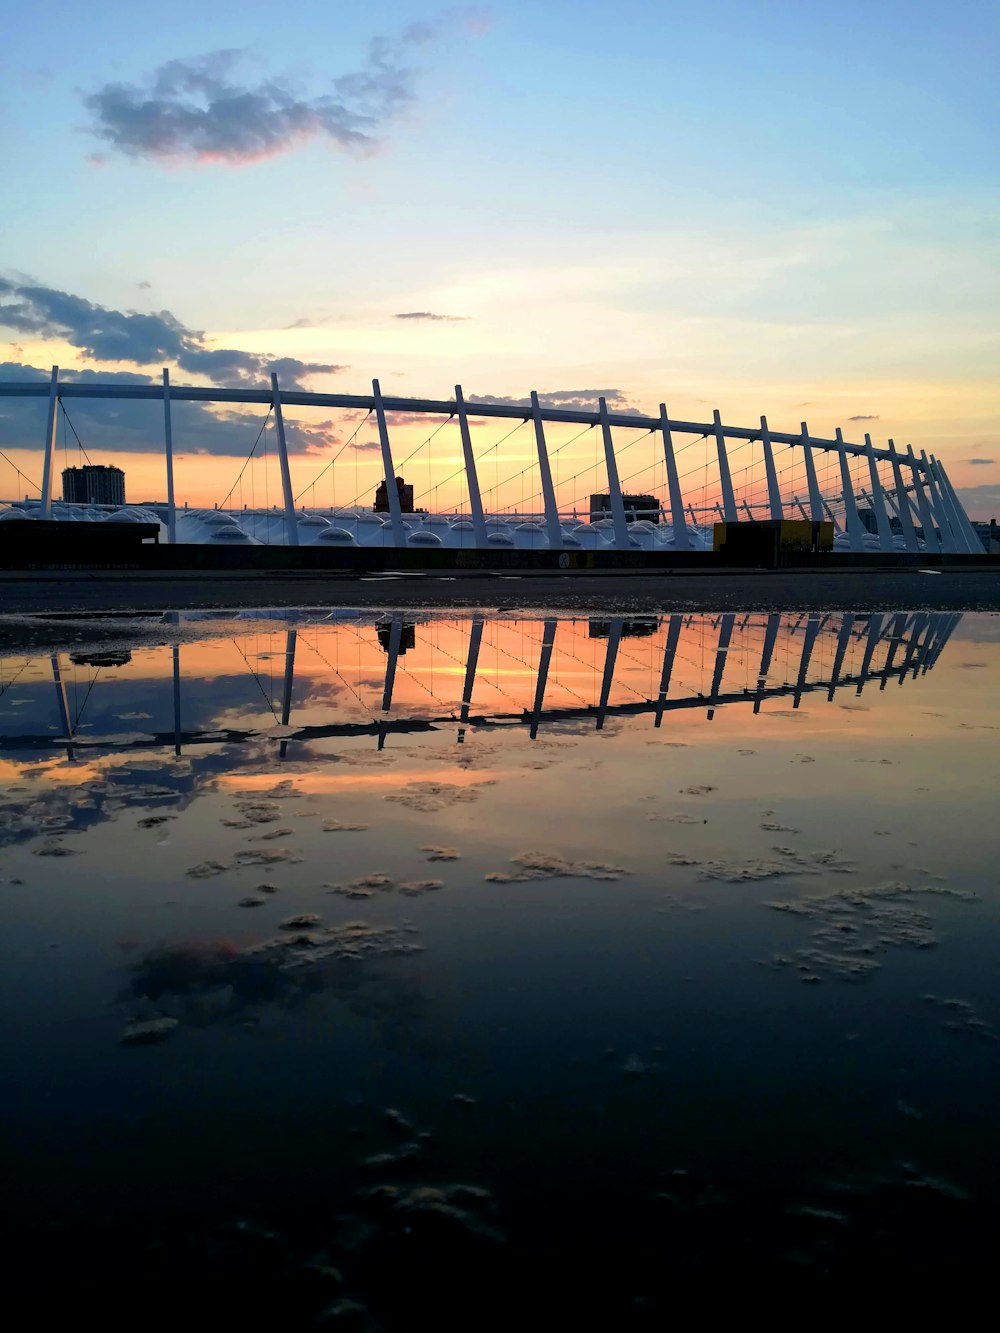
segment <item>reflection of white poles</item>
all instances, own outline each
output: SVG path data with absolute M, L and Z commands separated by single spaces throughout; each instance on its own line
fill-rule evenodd
M 682 625 L 682 618 L 680 614 L 671 614 L 666 640 L 663 665 L 657 701 L 657 705 L 654 726 L 658 728 L 661 724 L 665 704 L 669 690 L 670 682 Z
M 168 542 L 173 545 L 176 541 L 176 512 L 174 482 L 172 428 L 169 372 L 167 368 L 162 368 L 163 388 L 165 455 L 167 498 L 167 514 Z
M 666 406 L 660 403 L 660 419 L 671 513 L 674 547 L 679 550 L 687 550 L 691 546 L 684 515 L 683 503 Z
M 473 619 L 470 636 L 470 640 L 460 714 L 460 721 L 463 727 L 459 731 L 457 739 L 459 744 L 464 741 L 464 728 L 468 721 L 473 694 L 480 650 L 484 628 L 483 617 L 476 615 Z
M 544 696 L 553 650 L 557 624 L 555 618 L 545 620 L 543 627 L 543 635 L 529 735 L 531 739 L 536 739 L 539 720 L 543 705 Z
M 837 645 L 828 695 L 828 699 L 832 701 L 839 683 L 840 675 L 855 620 L 855 614 L 846 614 L 843 619 Z
M 285 433 L 277 373 L 272 373 L 271 377 L 273 410 L 274 410 L 280 472 L 285 514 L 286 542 L 290 547 L 299 545 L 298 529 L 295 513 Z
M 798 708 L 800 703 L 802 691 L 806 683 L 807 673 L 815 641 L 819 631 L 820 621 L 819 615 L 814 613 L 809 616 L 803 640 L 803 645 L 798 676 L 793 698 L 793 708 Z
M 402 613 L 392 613 L 391 621 L 382 706 L 383 711 L 387 712 L 391 709 L 394 684 L 402 633 Z
M 58 654 L 51 654 L 50 660 L 56 695 L 57 706 L 63 731 L 67 744 L 67 757 L 71 762 L 74 758 L 73 739 L 73 731 L 70 719 L 64 682 L 61 673 Z
M 281 726 L 288 726 L 290 718 L 292 699 L 297 632 L 289 629 L 286 633 L 285 666 L 282 697 L 281 720 Z M 287 740 L 282 737 L 279 748 L 279 758 L 284 759 L 287 753 Z
M 537 392 L 532 389 L 530 397 L 532 418 L 533 420 L 546 525 L 550 549 L 563 549 L 562 535 L 544 431 L 544 426 Z
M 783 506 L 774 461 L 772 445 L 766 417 L 761 416 L 761 441 L 763 451 L 769 501 L 770 516 L 773 521 L 781 521 L 784 517 Z
M 892 529 L 885 503 L 885 498 L 872 443 L 870 433 L 865 433 L 865 453 L 868 461 L 872 496 L 871 504 L 874 512 L 880 547 L 883 552 L 892 552 L 894 548 Z
M 52 517 L 52 478 L 57 425 L 58 397 L 58 380 L 59 368 L 53 365 L 50 379 L 48 412 L 46 432 L 44 443 L 43 470 L 40 501 L 42 517 L 47 519 Z
M 405 545 L 399 493 L 397 489 L 390 442 L 381 392 L 378 380 L 373 380 L 372 384 L 385 481 L 388 506 L 394 546 L 401 547 Z
M 173 716 L 174 720 L 174 751 L 176 756 L 180 756 L 182 752 L 182 744 L 180 674 L 179 645 L 173 645 L 172 650 Z
M 723 427 L 719 410 L 715 409 L 713 413 L 714 430 L 717 447 L 718 464 L 723 504 L 722 521 L 727 522 L 736 522 L 738 518 Z
M 780 614 L 772 613 L 768 615 L 758 675 L 757 695 L 755 699 L 753 710 L 756 715 L 760 711 L 761 697 L 766 685 L 766 678 L 769 673 L 781 620 Z
M 614 450 L 613 439 L 606 400 L 603 396 L 599 398 L 599 409 L 605 456 L 607 478 L 609 487 L 609 497 L 615 537 L 615 546 L 621 550 L 627 549 L 629 544 L 628 527 L 623 498 Z
M 862 552 L 864 548 L 863 531 L 857 508 L 846 450 L 842 447 L 844 443 L 841 428 L 837 427 L 836 432 L 842 486 L 842 490 L 845 507 L 846 528 L 850 547 L 853 551 Z
M 722 618 L 720 626 L 714 672 L 709 699 L 708 720 L 712 720 L 718 699 L 735 621 L 735 613 L 725 613 Z
M 884 617 L 882 613 L 876 613 L 871 616 L 869 620 L 868 634 L 857 686 L 857 696 L 861 695 L 868 678 L 872 660 L 876 647 L 881 638 Z
M 623 617 L 615 617 L 609 623 L 608 643 L 597 720 L 597 730 L 602 730 L 613 680 L 614 673 L 623 626 Z
M 456 404 L 469 496 L 471 520 L 473 525 L 475 545 L 479 548 L 485 548 L 487 544 L 487 534 L 478 478 L 473 450 L 466 406 L 461 386 L 455 385 Z

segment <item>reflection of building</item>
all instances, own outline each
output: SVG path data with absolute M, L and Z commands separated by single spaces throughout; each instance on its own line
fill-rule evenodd
M 654 523 L 660 523 L 660 503 L 655 497 L 648 495 L 631 495 L 625 494 L 623 498 L 627 521 L 631 522 L 640 519 L 646 519 Z M 590 521 L 594 522 L 606 517 L 611 513 L 609 494 L 591 494 L 590 499 Z
M 403 477 L 396 477 L 395 482 L 399 499 L 401 513 L 414 513 L 414 507 L 413 486 L 405 484 Z M 386 483 L 384 479 L 377 487 L 373 508 L 374 512 L 389 513 L 389 503 Z
M 63 501 L 88 504 L 124 505 L 125 501 L 125 472 L 113 466 L 87 464 L 81 467 L 70 467 L 62 470 Z
M 401 628 L 400 640 L 398 650 L 400 654 L 404 653 L 409 649 L 415 647 L 415 624 L 403 624 Z M 379 642 L 385 652 L 389 652 L 392 626 L 388 624 L 378 626 L 377 631 Z
M 621 637 L 646 637 L 655 635 L 659 627 L 659 621 L 655 618 L 637 620 L 623 620 L 620 627 Z M 588 638 L 608 639 L 611 627 L 611 622 L 606 620 L 598 620 L 590 619 Z
M 96 667 L 118 667 L 128 664 L 132 659 L 131 651 L 126 650 L 112 650 L 103 652 L 83 653 L 70 653 L 70 661 L 77 665 L 86 665 Z

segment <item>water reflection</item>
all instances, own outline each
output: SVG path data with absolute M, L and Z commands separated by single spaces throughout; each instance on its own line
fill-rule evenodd
M 902 1290 L 916 1273 L 986 1271 L 999 1186 L 992 1107 L 1000 1091 L 997 903 L 993 889 L 1000 621 L 941 613 L 526 616 L 411 612 L 173 616 L 162 638 L 0 661 L 0 920 L 7 1015 L 1 1030 L 1 1242 L 38 1293 L 58 1270 L 65 1290 L 144 1310 L 152 1289 L 177 1322 L 195 1308 L 217 1324 L 409 1329 L 533 1326 L 659 1327 L 723 1276 L 741 1292 L 863 1290 L 873 1274 Z
M 137 672 L 128 673 L 132 653 L 70 654 L 70 664 L 94 668 L 75 710 L 67 704 L 64 666 L 58 653 L 50 657 L 58 737 L 20 729 L 0 735 L 0 750 L 15 751 L 61 745 L 71 761 L 82 747 L 119 750 L 169 746 L 180 756 L 186 747 L 247 741 L 281 727 L 279 755 L 295 754 L 295 742 L 373 734 L 380 749 L 392 735 L 457 726 L 456 739 L 463 742 L 469 728 L 527 727 L 532 740 L 548 727 L 589 719 L 601 731 L 609 718 L 647 716 L 658 729 L 669 712 L 703 708 L 710 720 L 718 708 L 748 704 L 756 715 L 769 703 L 788 699 L 796 710 L 805 695 L 822 695 L 831 703 L 840 690 L 856 694 L 916 680 L 933 668 L 960 621 L 960 613 L 913 613 L 685 616 L 527 621 L 475 616 L 466 621 L 435 617 L 418 624 L 401 613 L 302 625 L 277 637 L 271 628 L 211 637 L 194 649 L 174 645 L 169 651 L 172 727 L 131 736 L 93 732 L 97 693 L 112 671 L 141 683 L 149 718 L 163 715 L 165 650 L 145 654 Z M 193 728 L 185 704 L 185 670 L 203 679 L 206 644 L 217 679 L 226 681 L 225 706 Z M 16 719 L 43 722 L 41 698 Z M 80 731 L 89 706 L 91 735 Z M 267 713 L 255 708 L 257 691 Z

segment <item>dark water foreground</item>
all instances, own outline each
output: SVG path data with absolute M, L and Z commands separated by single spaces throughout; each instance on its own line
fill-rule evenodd
M 1000 757 L 1000 617 L 924 612 L 557 617 L 357 612 L 273 619 L 244 614 L 186 622 L 184 642 L 0 659 L 2 981 L 0 1207 L 9 1301 L 107 1326 L 348 1329 L 653 1328 L 723 1305 L 771 1312 L 801 1297 L 912 1303 L 988 1283 L 997 1239 L 1000 1012 L 996 797 Z

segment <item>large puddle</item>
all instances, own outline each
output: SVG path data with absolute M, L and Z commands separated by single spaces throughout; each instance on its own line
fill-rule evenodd
M 167 617 L 162 642 L 0 662 L 3 1210 L 5 1249 L 37 1301 L 98 1290 L 102 1311 L 200 1312 L 239 1326 L 386 1328 L 574 1327 L 584 1314 L 611 1327 L 660 1327 L 682 1291 L 710 1299 L 722 1275 L 767 1290 L 917 1280 L 922 1272 L 974 1271 L 991 1259 L 1000 1171 L 994 1143 L 1000 1033 L 996 812 L 1000 750 L 1000 618 L 965 614 L 603 617 L 267 612 Z

